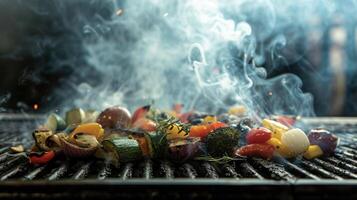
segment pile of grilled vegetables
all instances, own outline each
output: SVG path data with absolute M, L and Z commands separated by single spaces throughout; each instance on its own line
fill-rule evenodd
M 183 162 L 190 159 L 196 159 L 219 160 L 223 158 L 237 159 L 244 157 L 259 157 L 270 160 L 274 155 L 289 159 L 301 156 L 310 159 L 321 156 L 327 156 L 334 152 L 338 141 L 336 136 L 323 129 L 313 129 L 307 136 L 301 129 L 293 128 L 294 118 L 284 117 L 269 119 L 264 119 L 260 122 L 254 122 L 246 116 L 244 107 L 233 107 L 223 114 L 213 115 L 193 111 L 182 113 L 182 105 L 175 105 L 171 111 L 162 111 L 146 106 L 140 107 L 131 114 L 126 108 L 117 106 L 108 108 L 101 112 L 89 110 L 85 111 L 79 108 L 73 109 L 66 113 L 64 118 L 56 114 L 51 114 L 44 125 L 33 132 L 35 143 L 28 154 L 31 164 L 46 164 L 57 156 L 65 156 L 69 158 L 80 158 L 89 157 L 102 159 L 117 166 L 121 163 L 135 161 L 146 158 L 170 160 L 174 162 Z

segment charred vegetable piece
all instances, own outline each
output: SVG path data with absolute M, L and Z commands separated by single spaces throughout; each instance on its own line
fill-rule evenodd
M 67 112 L 66 113 L 66 122 L 67 126 L 74 125 L 78 125 L 82 123 L 84 121 L 85 117 L 85 111 L 80 108 L 76 108 L 71 110 Z
M 98 147 L 99 143 L 95 136 L 91 135 L 84 134 L 78 133 L 80 134 L 76 134 L 72 139 L 71 137 L 71 142 L 76 145 L 80 147 L 87 148 L 91 148 Z
M 47 152 L 43 152 L 39 153 L 35 152 L 30 153 L 29 157 L 30 161 L 31 164 L 42 165 L 42 164 L 46 164 L 50 161 L 55 157 L 55 152 L 53 151 L 49 151 Z
M 235 153 L 238 157 L 238 155 L 250 157 L 260 157 L 266 159 L 271 159 L 274 153 L 275 147 L 269 144 L 249 144 L 238 149 Z
M 332 134 L 328 131 L 323 129 L 313 129 L 315 130 L 311 130 L 309 135 L 308 136 L 309 140 L 312 145 L 317 145 L 321 148 L 324 153 L 324 155 L 328 155 L 332 154 L 335 150 L 337 146 L 338 141 L 338 137 Z
M 119 127 L 125 128 L 129 128 L 131 123 L 131 117 L 129 112 L 126 108 L 115 106 L 117 107 L 111 107 L 106 109 L 98 116 L 97 123 L 101 124 L 103 128 L 121 128 Z
M 219 128 L 214 131 L 207 136 L 206 139 L 207 152 L 212 156 L 217 157 L 227 155 L 231 155 L 233 152 L 233 150 L 238 144 L 240 134 L 239 133 L 236 129 L 229 127 L 222 127 L 224 128 Z
M 49 151 L 50 149 L 46 144 L 46 142 L 47 138 L 54 134 L 53 133 L 51 130 L 47 129 L 38 129 L 33 132 L 33 137 L 35 141 L 36 146 L 41 150 L 45 151 Z
M 133 114 L 133 115 L 131 119 L 131 123 L 133 124 L 138 120 L 146 117 L 146 116 L 150 110 L 151 105 L 150 107 L 150 105 L 146 105 L 146 106 L 141 107 L 136 110 Z
M 289 150 L 287 146 L 282 144 L 281 141 L 276 138 L 272 138 L 267 141 L 267 144 L 269 144 L 275 147 L 276 152 L 281 156 L 285 158 L 290 158 L 294 157 L 294 154 Z
M 24 148 L 23 145 L 19 145 L 11 147 L 10 148 L 11 152 L 16 153 L 20 153 L 24 152 Z
M 272 120 L 266 119 L 265 118 L 262 122 L 263 126 L 268 129 L 272 131 L 273 132 L 273 136 L 271 136 L 280 140 L 283 133 L 289 130 L 286 126 L 278 122 Z
M 55 134 L 50 136 L 47 138 L 45 143 L 48 148 L 56 152 L 60 151 L 62 150 L 61 145 L 60 138 L 66 138 L 66 135 L 62 135 L 60 132 L 59 134 Z
M 157 130 L 156 129 L 156 123 L 153 121 L 149 119 L 145 118 L 141 118 L 141 119 L 136 120 L 134 124 L 131 126 L 134 128 L 138 128 L 145 131 L 149 132 Z
M 182 139 L 178 139 L 170 141 L 169 140 L 169 145 L 168 156 L 175 162 L 183 162 L 194 157 L 199 151 L 202 147 L 201 148 L 202 143 L 200 142 L 200 138 L 193 138 L 189 137 L 191 138 Z
M 69 157 L 73 157 L 82 158 L 92 156 L 96 151 L 98 146 L 86 148 L 82 147 L 81 147 L 75 144 L 73 144 L 64 139 L 60 138 L 62 148 L 65 155 Z
M 308 148 L 310 144 L 308 137 L 306 135 L 301 129 L 296 128 L 285 132 L 282 136 L 281 139 L 281 143 L 286 146 L 293 155 L 294 156 L 296 156 L 305 152 Z
M 153 133 L 149 133 L 145 134 L 145 138 L 147 139 L 149 152 L 151 158 L 162 158 L 166 157 L 168 149 L 168 144 L 167 137 L 163 134 L 159 132 L 151 132 Z
M 266 143 L 272 136 L 272 132 L 268 129 L 263 127 L 258 127 L 260 128 L 254 128 L 250 130 L 246 136 L 246 140 L 248 144 Z
M 181 125 L 177 124 L 172 124 L 168 126 L 166 131 L 167 137 L 168 140 L 182 138 L 187 138 L 189 135 L 184 129 Z
M 104 140 L 102 143 L 103 147 L 107 152 L 111 152 L 114 153 L 116 159 L 119 163 L 122 162 L 129 162 L 138 160 L 142 158 L 142 154 L 138 141 L 134 139 L 124 138 L 112 138 L 114 139 Z
M 52 113 L 54 114 L 50 114 L 44 126 L 53 132 L 60 131 L 64 130 L 66 127 L 66 122 L 59 115 Z
M 101 139 L 104 135 L 104 130 L 100 124 L 96 123 L 88 123 L 77 126 L 78 127 L 74 129 L 74 131 L 70 134 L 70 138 L 72 138 L 76 136 L 76 135 L 82 133 L 80 134 L 85 134 L 94 136 L 98 139 L 97 140 Z
M 319 157 L 323 155 L 323 151 L 321 149 L 318 145 L 310 145 L 307 151 L 305 152 L 303 156 L 305 157 L 303 158 L 310 159 L 311 159 Z

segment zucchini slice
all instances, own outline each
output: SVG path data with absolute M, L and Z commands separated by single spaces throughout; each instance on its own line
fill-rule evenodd
M 102 142 L 103 148 L 108 152 L 113 152 L 116 158 L 119 162 L 130 162 L 138 160 L 142 158 L 142 153 L 139 144 L 135 139 L 123 138 L 113 138 L 111 139 L 105 140 Z

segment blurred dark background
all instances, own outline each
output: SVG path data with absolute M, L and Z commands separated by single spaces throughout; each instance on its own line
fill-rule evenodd
M 98 15 L 101 20 L 109 20 L 116 11 L 112 8 L 113 1 L 99 1 L 89 0 L 65 1 L 61 3 L 54 1 L 30 1 L 0 0 L 0 102 L 1 112 L 46 112 L 56 106 L 60 106 L 64 101 L 53 94 L 55 89 L 62 86 L 69 79 L 74 82 L 84 77 L 89 79 L 96 76 L 96 70 L 87 70 L 84 75 L 79 69 L 83 67 L 91 68 L 84 58 L 85 50 L 81 48 L 82 38 L 85 33 L 82 28 L 86 26 L 85 22 L 98 20 Z M 282 54 L 293 59 L 288 62 L 274 63 L 266 59 L 264 65 L 270 77 L 289 72 L 296 74 L 303 80 L 303 91 L 312 93 L 314 97 L 314 105 L 317 115 L 332 115 L 353 116 L 357 115 L 357 87 L 356 83 L 357 41 L 357 20 L 353 18 L 355 9 L 353 2 L 346 1 L 341 6 L 334 8 L 333 15 L 326 17 L 323 10 L 310 17 L 306 25 L 310 28 L 302 30 L 292 24 L 286 30 L 287 40 L 290 32 L 301 32 L 298 38 L 293 38 L 296 42 L 282 50 Z M 77 91 L 69 87 L 65 92 L 69 95 Z M 247 19 L 254 27 L 254 22 Z

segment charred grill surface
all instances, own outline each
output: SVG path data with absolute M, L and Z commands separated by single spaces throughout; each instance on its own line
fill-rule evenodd
M 27 132 L 36 126 L 34 118 L 22 119 L 3 119 L 0 123 L 0 198 L 16 197 L 21 198 L 27 197 L 40 199 L 45 198 L 67 198 L 75 196 L 79 198 L 93 197 L 108 198 L 116 197 L 125 198 L 179 198 L 186 197 L 190 199 L 203 198 L 229 197 L 233 198 L 238 195 L 242 198 L 268 199 L 272 198 L 285 199 L 297 199 L 312 195 L 315 199 L 326 198 L 334 198 L 349 192 L 351 199 L 357 199 L 356 191 L 357 183 L 357 123 L 344 125 L 331 123 L 322 125 L 338 135 L 341 139 L 338 149 L 335 154 L 330 157 L 308 160 L 298 158 L 293 160 L 277 159 L 269 161 L 257 158 L 237 161 L 222 164 L 199 161 L 193 161 L 178 164 L 163 160 L 145 160 L 135 163 L 126 163 L 116 168 L 101 160 L 85 159 L 75 161 L 64 158 L 60 158 L 42 166 L 34 166 L 29 164 L 25 156 L 10 154 L 9 147 L 22 143 L 27 149 L 32 143 L 32 139 Z M 313 124 L 313 126 L 321 126 L 321 124 Z M 329 195 L 321 196 L 322 192 Z

